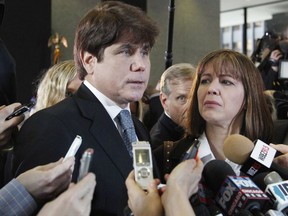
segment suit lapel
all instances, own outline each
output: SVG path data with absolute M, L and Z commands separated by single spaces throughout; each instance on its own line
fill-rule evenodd
M 132 115 L 132 119 L 134 124 L 135 129 L 138 139 L 142 141 L 149 141 L 149 142 L 151 141 L 150 138 L 148 131 L 146 130 L 144 126 L 136 117 Z
M 125 180 L 129 173 L 133 168 L 133 162 L 118 131 L 109 115 L 103 106 L 100 102 L 83 83 L 77 93 L 76 102 L 83 116 L 92 120 L 92 124 L 89 130 L 91 135 L 100 146 L 110 159 L 111 161 L 119 171 Z

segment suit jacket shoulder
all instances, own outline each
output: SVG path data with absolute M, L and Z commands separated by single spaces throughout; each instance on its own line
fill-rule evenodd
M 86 86 L 82 84 L 76 94 L 49 108 L 40 111 L 31 116 L 24 124 L 19 133 L 14 151 L 13 172 L 17 175 L 36 166 L 56 161 L 65 156 L 76 135 L 82 136 L 82 143 L 75 156 L 75 165 L 72 180 L 76 181 L 80 164 L 80 160 L 83 153 L 87 148 L 94 148 L 94 153 L 90 168 L 90 171 L 96 174 L 97 178 L 97 186 L 95 190 L 91 213 L 95 215 L 100 215 L 117 214 L 120 208 L 123 212 L 124 204 L 127 205 L 127 196 L 125 182 L 128 175 L 133 168 L 133 162 L 118 131 L 108 113 L 100 102 L 90 91 Z M 137 135 L 140 140 L 149 140 L 149 135 L 141 123 L 134 119 L 135 127 Z
M 154 149 L 158 147 L 163 144 L 164 141 L 176 141 L 181 139 L 182 138 L 183 138 L 184 133 L 184 129 L 178 125 L 171 119 L 165 114 L 163 113 L 155 124 L 150 131 L 150 134 L 152 143 L 152 148 Z

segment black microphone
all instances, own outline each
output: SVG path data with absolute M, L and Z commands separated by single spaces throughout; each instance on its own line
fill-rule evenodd
M 250 140 L 246 137 L 239 134 L 234 134 L 227 137 L 224 142 L 223 149 L 224 153 L 227 158 L 235 163 L 242 165 L 241 170 L 244 174 L 253 177 L 257 174 L 264 172 L 272 171 L 276 171 L 284 179 L 288 179 L 288 172 L 287 168 L 281 166 L 274 162 L 273 161 L 274 158 L 279 152 L 270 146 L 258 139 L 255 144 Z
M 208 187 L 203 178 L 202 178 L 198 184 L 198 191 L 196 195 L 194 197 L 194 203 L 198 203 L 202 204 L 207 207 L 208 212 L 209 210 L 209 215 L 214 216 L 223 216 L 222 211 L 218 208 L 220 207 L 216 206 L 215 201 L 214 202 L 215 195 L 213 191 L 209 188 Z
M 209 212 L 210 216 L 223 216 L 222 212 L 216 205 L 212 204 L 207 207 Z
M 227 215 L 236 215 L 241 211 L 246 210 L 250 211 L 252 215 L 257 216 L 263 215 L 261 212 L 261 210 L 269 199 L 265 193 L 259 189 L 255 183 L 247 176 L 237 176 L 229 164 L 224 161 L 218 160 L 212 160 L 205 165 L 202 175 L 209 188 L 216 194 L 215 200 L 218 205 L 225 211 Z
M 263 191 L 265 191 L 267 185 L 264 181 L 264 178 L 271 172 L 262 172 L 264 173 L 259 173 L 259 174 L 254 176 L 252 179 L 255 184 Z
M 235 216 L 253 216 L 253 215 L 250 211 L 245 209 L 241 209 Z
M 228 176 L 236 176 L 236 174 L 229 164 L 224 161 L 220 160 L 211 160 L 205 165 L 202 174 L 202 176 L 205 182 L 211 190 L 215 193 L 217 193 L 220 187 L 227 177 Z

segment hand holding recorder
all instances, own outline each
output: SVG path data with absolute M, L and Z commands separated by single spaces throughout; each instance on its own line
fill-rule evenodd
M 71 181 L 72 176 L 72 172 L 74 165 L 74 157 L 70 157 L 64 163 L 62 157 L 59 161 L 45 165 L 36 167 L 21 174 L 16 178 L 26 189 L 37 201 L 46 201 L 51 199 L 55 197 L 66 189 L 67 189 Z
M 92 148 L 87 148 L 82 155 L 80 162 L 80 167 L 77 181 L 79 182 L 83 177 L 87 175 L 89 171 L 90 165 L 94 151 Z M 72 156 L 75 156 L 82 143 L 82 138 L 80 135 L 76 135 L 76 136 L 71 145 L 65 156 L 64 161 L 68 158 Z
M 132 143 L 133 157 L 133 164 L 135 172 L 135 179 L 138 184 L 143 190 L 147 190 L 147 186 L 153 181 L 153 172 L 152 157 L 151 148 L 149 142 L 143 141 L 140 141 Z
M 71 184 L 68 190 L 59 195 L 56 199 L 46 204 L 36 216 L 52 216 L 56 215 L 67 216 L 89 216 L 91 209 L 91 203 L 96 183 L 95 178 L 95 174 L 90 173 L 81 180 L 81 181 L 76 184 Z
M 135 178 L 135 172 L 131 171 L 125 182 L 128 192 L 128 196 L 129 198 L 128 203 L 129 207 L 134 214 L 135 215 L 142 215 L 159 216 L 163 215 L 163 207 L 165 210 L 165 215 L 191 215 L 191 216 L 195 215 L 193 210 L 189 201 L 190 196 L 197 191 L 198 185 L 201 175 L 203 168 L 203 164 L 200 159 L 192 160 L 187 160 L 182 162 L 175 167 L 169 176 L 167 180 L 167 186 L 161 188 L 161 192 L 164 192 L 161 197 L 157 186 L 160 182 L 159 179 L 155 179 L 150 182 L 147 186 L 147 191 L 145 191 L 136 183 Z
M 170 175 L 166 174 L 166 178 L 167 183 L 162 196 L 161 197 L 162 203 L 164 207 L 165 211 L 165 215 L 195 215 L 194 211 L 189 201 L 190 197 L 198 191 L 198 184 L 201 178 L 203 168 L 203 164 L 201 160 L 197 158 L 196 160 L 192 159 L 186 160 L 177 165 L 172 171 Z
M 31 108 L 35 106 L 36 102 L 35 104 L 35 101 L 32 101 L 27 104 L 21 106 L 14 111 L 14 112 L 7 116 L 5 120 L 6 120 L 6 121 L 18 116 L 22 115 L 23 114 L 28 111 L 30 111 Z
M 14 103 L 7 106 L 1 106 L 0 109 L 0 147 L 4 147 L 7 143 L 8 144 L 11 139 L 12 133 L 15 130 L 17 130 L 17 125 L 18 125 L 24 120 L 24 116 L 19 116 L 15 118 L 8 120 L 6 120 L 9 115 L 18 107 L 22 105 L 19 103 Z
M 159 216 L 163 215 L 163 207 L 162 207 L 160 195 L 158 191 L 157 186 L 160 182 L 160 180 L 159 179 L 155 179 L 150 182 L 149 183 L 146 187 L 146 191 L 143 190 L 135 180 L 135 170 L 131 171 L 127 178 L 125 182 L 127 189 L 129 199 L 128 200 L 128 205 L 130 209 L 130 211 L 132 211 L 134 215 L 140 215 Z
M 190 159 L 196 159 L 198 154 L 198 150 L 200 145 L 200 141 L 197 139 L 195 139 L 192 145 L 184 155 L 182 159 L 182 161 Z

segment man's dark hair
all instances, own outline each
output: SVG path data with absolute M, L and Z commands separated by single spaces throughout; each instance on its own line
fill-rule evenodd
M 118 1 L 106 1 L 99 4 L 85 15 L 81 20 L 76 30 L 74 46 L 74 57 L 79 74 L 79 78 L 83 80 L 87 73 L 81 61 L 81 53 L 86 51 L 92 54 L 96 57 L 98 62 L 102 62 L 104 51 L 107 47 L 119 42 L 128 42 L 134 44 L 147 44 L 151 49 L 154 44 L 156 38 L 159 33 L 158 27 L 154 21 L 146 15 L 144 11 L 137 7 Z

